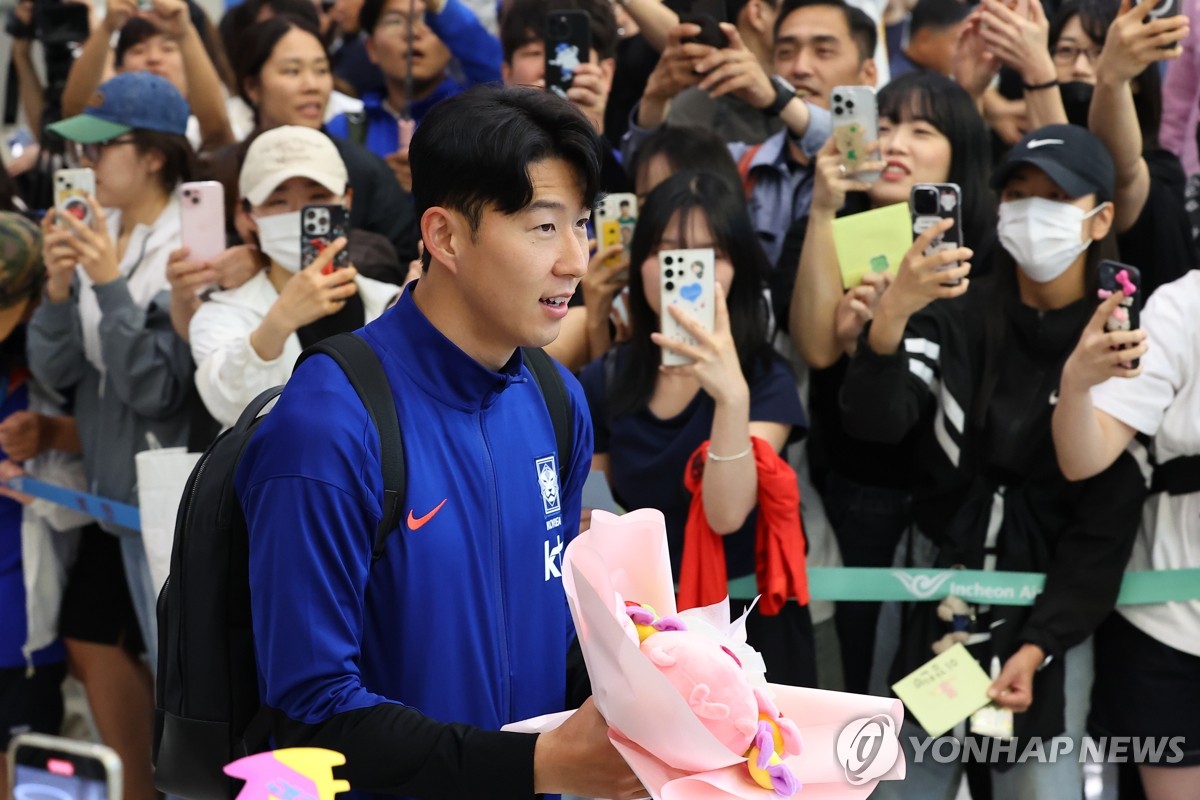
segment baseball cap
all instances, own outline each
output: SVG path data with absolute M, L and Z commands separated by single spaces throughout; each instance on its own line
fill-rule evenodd
M 1115 170 L 1111 157 L 1102 142 L 1084 127 L 1061 124 L 1045 126 L 1027 134 L 1011 149 L 1005 159 L 992 175 L 991 187 L 1000 190 L 1021 164 L 1029 164 L 1039 168 L 1073 198 L 1095 193 L 1100 201 L 1112 200 L 1115 184 Z
M 45 272 L 41 255 L 41 235 L 38 226 L 25 217 L 15 212 L 0 212 L 0 341 L 4 340 L 18 324 L 26 309 L 28 300 L 38 294 L 42 288 Z
M 239 194 L 253 205 L 261 205 L 276 187 L 290 178 L 301 177 L 313 180 L 335 194 L 343 194 L 348 184 L 348 174 L 340 154 L 330 138 L 317 130 L 301 126 L 281 126 L 262 133 L 250 144 L 243 162 L 239 178 Z
M 190 110 L 187 102 L 173 84 L 161 77 L 147 72 L 136 71 L 119 74 L 101 85 L 89 101 L 83 113 L 48 126 L 50 130 L 66 139 L 86 144 L 106 141 L 135 129 L 182 135 L 186 134 Z

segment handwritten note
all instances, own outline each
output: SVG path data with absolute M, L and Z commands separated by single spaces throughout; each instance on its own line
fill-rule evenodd
M 912 672 L 892 687 L 896 694 L 905 704 L 914 717 L 931 736 L 940 736 L 990 702 L 986 692 L 992 681 L 960 642 Z

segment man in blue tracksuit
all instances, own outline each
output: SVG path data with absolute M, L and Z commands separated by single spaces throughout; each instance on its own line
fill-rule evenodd
M 405 517 L 377 563 L 370 560 L 383 494 L 378 436 L 353 388 L 333 361 L 320 355 L 303 363 L 249 445 L 234 480 L 249 526 L 253 625 L 263 701 L 275 711 L 275 746 L 320 745 L 347 755 L 343 776 L 358 790 L 423 797 L 527 798 L 536 793 L 568 793 L 592 797 L 633 797 L 645 792 L 607 740 L 606 726 L 589 699 L 561 728 L 541 736 L 497 732 L 505 723 L 565 708 L 568 676 L 567 651 L 573 629 L 561 586 L 562 550 L 578 531 L 581 493 L 592 455 L 592 433 L 581 387 L 564 369 L 575 427 L 573 453 L 558 453 L 548 409 L 517 348 L 552 342 L 588 260 L 586 225 L 598 183 L 599 143 L 587 121 L 567 103 L 541 91 L 479 87 L 447 101 L 429 113 L 413 141 L 414 185 L 425 246 L 425 272 L 391 310 L 359 332 L 385 364 L 405 440 L 408 478 Z

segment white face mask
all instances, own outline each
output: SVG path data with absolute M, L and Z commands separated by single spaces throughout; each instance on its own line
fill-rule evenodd
M 301 267 L 301 211 L 262 217 L 254 216 L 253 218 L 258 228 L 259 247 L 264 254 L 281 267 L 292 272 L 298 272 Z
M 1049 283 L 1063 274 L 1092 241 L 1081 239 L 1082 223 L 1108 205 L 1106 201 L 1087 213 L 1073 204 L 1039 197 L 1032 197 L 1000 203 L 999 209 L 998 236 L 1003 246 L 1027 277 L 1038 283 Z

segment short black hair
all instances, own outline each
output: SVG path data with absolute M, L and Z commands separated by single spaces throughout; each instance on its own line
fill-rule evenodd
M 696 126 L 667 125 L 662 126 L 642 142 L 629 165 L 628 174 L 636 186 L 655 156 L 662 155 L 675 173 L 687 171 L 701 171 L 715 174 L 724 181 L 732 192 L 742 193 L 742 185 L 737 166 L 724 141 L 715 133 L 709 129 Z
M 124 57 L 128 50 L 156 36 L 166 35 L 159 27 L 144 17 L 131 17 L 120 29 L 114 51 L 114 67 L 122 68 Z
M 959 0 L 918 0 L 911 12 L 908 28 L 911 36 L 923 29 L 943 30 L 961 23 L 970 13 L 972 9 Z
M 785 20 L 794 12 L 804 8 L 815 6 L 826 6 L 839 9 L 843 14 L 851 36 L 858 48 L 861 62 L 873 57 L 877 48 L 878 33 L 876 23 L 862 10 L 847 3 L 843 0 L 785 0 L 775 20 L 774 37 L 778 41 L 780 28 Z
M 359 28 L 368 36 L 372 35 L 385 6 L 388 0 L 364 0 L 359 12 L 358 19 Z
M 591 46 L 602 60 L 615 57 L 618 38 L 616 19 L 608 0 L 509 0 L 500 22 L 500 38 L 505 63 L 510 63 L 516 50 L 533 42 L 546 40 L 546 15 L 553 11 L 563 11 L 578 10 L 587 12 L 590 20 Z M 369 3 L 383 0 L 366 0 Z
M 430 208 L 438 206 L 458 211 L 466 217 L 473 233 L 478 230 L 485 206 L 491 205 L 503 214 L 515 214 L 530 203 L 534 192 L 528 170 L 532 164 L 554 157 L 570 164 L 579 181 L 584 207 L 593 208 L 600 187 L 601 141 L 588 120 L 570 103 L 550 93 L 534 89 L 481 85 L 436 104 L 426 115 L 411 141 L 412 191 L 418 219 Z M 428 268 L 430 253 L 426 250 L 424 262 Z

